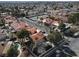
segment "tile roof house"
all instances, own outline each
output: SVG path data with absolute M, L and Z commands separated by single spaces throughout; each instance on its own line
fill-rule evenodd
M 11 27 L 15 29 L 16 31 L 21 29 L 25 29 L 28 25 L 29 26 L 27 23 L 20 21 L 18 22 L 15 17 L 8 16 L 4 18 L 5 22 L 9 24 L 10 23 L 11 23 Z
M 15 19 L 17 18 L 10 16 L 9 16 L 4 17 L 7 19 L 12 19 L 10 20 Z
M 34 34 L 33 34 L 30 36 L 33 40 L 35 42 L 41 41 L 42 40 L 43 41 L 45 36 L 44 36 L 42 32 L 38 32 Z
M 42 22 L 48 24 L 49 26 L 52 22 L 52 20 L 48 18 L 47 18 L 42 21 Z
M 48 24 L 48 25 L 52 25 L 59 26 L 60 19 L 57 19 L 53 20 L 48 18 L 46 19 L 45 19 L 41 22 Z
M 33 27 L 26 27 L 26 31 L 27 30 L 32 34 L 36 33 L 37 32 L 37 28 Z
M 13 27 L 15 29 L 16 32 L 17 30 L 24 29 L 28 30 L 29 32 L 31 32 L 31 34 L 33 34 L 37 32 L 37 28 L 35 28 L 28 25 L 27 23 L 20 21 L 18 23 L 17 20 L 15 20 L 15 18 L 12 18 L 11 16 L 7 16 L 7 17 L 5 17 L 5 21 L 6 21 L 6 23 L 13 22 L 11 23 L 11 27 Z M 12 18 L 12 19 L 11 18 Z
M 6 23 L 12 23 L 17 21 L 15 17 L 8 16 L 7 15 L 4 19 Z
M 25 29 L 28 25 L 29 24 L 24 24 L 26 23 L 19 21 L 21 22 L 15 22 L 10 25 L 16 30 L 16 31 L 24 28 Z

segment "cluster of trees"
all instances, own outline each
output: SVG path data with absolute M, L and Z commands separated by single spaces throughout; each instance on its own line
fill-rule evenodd
M 25 29 L 23 29 L 21 30 L 16 32 L 16 34 L 22 46 L 23 46 L 27 43 L 25 43 L 25 39 L 30 41 L 28 43 L 27 45 L 31 45 L 29 44 L 33 43 L 32 38 L 30 36 L 30 32 Z
M 73 4 L 69 3 L 67 4 L 65 4 L 65 8 L 72 8 L 73 6 Z
M 61 33 L 57 31 L 54 31 L 50 32 L 50 33 L 47 38 L 48 38 L 48 39 L 50 42 L 55 44 L 56 46 L 58 43 L 59 42 L 62 40 L 63 40 Z
M 25 29 L 21 29 L 23 30 L 17 31 L 16 36 L 17 34 L 18 38 L 22 38 L 29 37 L 29 32 Z
M 19 11 L 15 11 L 11 13 L 13 14 L 12 15 L 16 17 L 25 17 L 27 15 L 24 13 L 20 13 Z
M 79 13 L 75 13 L 71 14 L 68 18 L 68 22 L 76 25 L 79 25 Z
M 20 29 L 22 30 L 18 31 L 15 33 L 19 40 L 19 42 L 22 46 L 23 48 L 25 45 L 25 39 L 29 38 L 29 40 L 31 40 L 29 34 L 30 34 L 29 31 L 28 31 L 25 29 Z M 9 50 L 7 52 L 7 56 L 12 57 L 16 57 L 19 53 L 17 49 L 17 45 L 12 45 L 14 46 L 11 46 Z M 30 44 L 29 42 L 28 46 Z
M 23 44 L 24 44 L 24 38 L 25 38 L 29 37 L 29 33 L 26 29 L 22 29 L 22 30 L 16 32 L 17 37 L 20 39 L 20 43 Z
M 12 15 L 16 17 L 23 17 L 28 16 L 28 12 L 25 13 L 21 13 L 18 6 L 14 6 L 16 7 L 12 10 Z

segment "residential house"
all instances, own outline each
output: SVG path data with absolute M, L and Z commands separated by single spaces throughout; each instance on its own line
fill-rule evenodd
M 7 24 L 12 23 L 17 21 L 15 17 L 10 16 L 6 16 L 4 19 Z
M 52 21 L 52 19 L 46 18 L 45 20 L 44 18 L 42 22 L 45 24 L 51 25 Z
M 27 29 L 31 34 L 35 34 L 37 32 L 37 28 L 33 27 L 26 27 L 26 31 Z
M 44 41 L 45 36 L 44 36 L 42 32 L 38 32 L 34 34 L 33 34 L 30 36 L 34 42 Z
M 17 31 L 21 29 L 25 29 L 28 25 L 29 24 L 24 24 L 26 23 L 19 21 L 21 22 L 15 22 L 10 25 Z

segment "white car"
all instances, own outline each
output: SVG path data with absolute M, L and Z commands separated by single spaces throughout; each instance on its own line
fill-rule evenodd
M 79 32 L 76 32 L 76 34 L 75 32 L 73 36 L 75 37 L 79 37 Z

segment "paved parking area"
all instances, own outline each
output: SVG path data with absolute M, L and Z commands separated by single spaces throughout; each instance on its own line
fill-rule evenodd
M 79 38 L 72 38 L 71 42 L 70 43 L 70 47 L 77 55 L 79 58 Z

